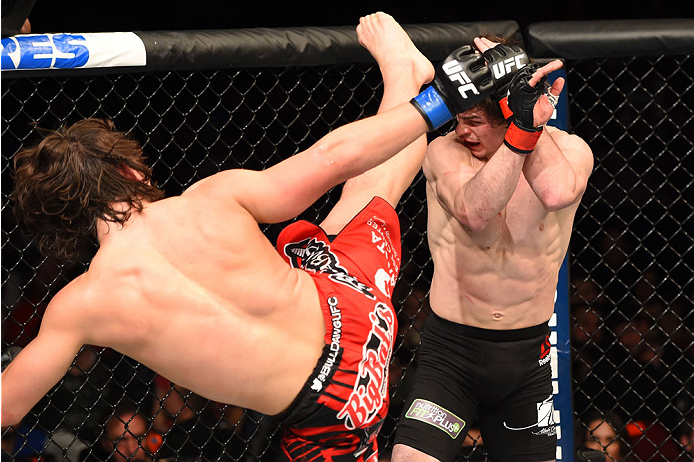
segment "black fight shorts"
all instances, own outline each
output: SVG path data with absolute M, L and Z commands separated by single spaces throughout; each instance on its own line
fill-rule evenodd
M 502 331 L 482 329 L 450 322 L 432 313 L 427 320 L 419 352 L 419 359 L 410 395 L 406 402 L 398 424 L 395 443 L 409 446 L 445 462 L 451 461 L 460 449 L 470 426 L 477 416 L 483 442 L 491 461 L 537 462 L 555 459 L 557 443 L 551 377 L 549 328 L 547 323 L 528 328 Z

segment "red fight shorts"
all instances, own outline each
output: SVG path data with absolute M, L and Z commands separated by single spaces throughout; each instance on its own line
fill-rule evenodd
M 311 275 L 318 289 L 326 331 L 323 353 L 307 382 L 291 406 L 277 417 L 285 424 L 281 448 L 290 460 L 313 461 L 377 461 L 377 436 L 388 410 L 389 401 L 388 372 L 397 326 L 397 319 L 390 299 L 399 273 L 401 257 L 400 227 L 396 211 L 383 199 L 376 197 L 331 241 L 320 227 L 305 221 L 298 221 L 286 227 L 278 237 L 277 250 L 292 267 L 302 269 Z

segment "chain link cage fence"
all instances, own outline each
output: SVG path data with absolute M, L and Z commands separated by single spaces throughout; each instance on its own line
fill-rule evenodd
M 577 216 L 569 252 L 572 373 L 576 444 L 608 452 L 614 460 L 659 461 L 687 460 L 685 437 L 691 437 L 694 401 L 694 318 L 692 314 L 692 149 L 694 64 L 690 53 L 662 54 L 566 59 L 571 127 L 592 147 L 597 162 Z M 39 137 L 35 126 L 53 128 L 87 117 L 106 117 L 139 140 L 154 168 L 155 180 L 172 196 L 180 193 L 193 182 L 226 168 L 262 169 L 304 149 L 332 129 L 376 112 L 382 84 L 378 68 L 367 60 L 340 61 L 340 51 L 335 63 L 231 66 L 227 68 L 126 70 L 120 71 L 2 73 L 2 354 L 24 346 L 36 335 L 46 304 L 57 291 L 89 266 L 89 251 L 75 265 L 60 265 L 39 255 L 34 243 L 17 229 L 9 203 L 13 154 Z M 203 399 L 115 351 L 86 344 L 63 379 L 33 409 L 20 425 L 2 429 L 2 460 L 104 461 L 128 452 L 133 443 L 158 460 L 277 461 L 280 424 L 259 413 Z M 403 238 L 402 272 L 394 298 L 400 326 L 391 369 L 391 411 L 378 437 L 383 459 L 387 457 L 416 364 L 419 339 L 429 309 L 427 296 L 433 268 L 426 241 L 426 209 L 424 182 L 420 174 L 399 205 Z M 461 43 L 461 37 L 441 25 L 407 30 L 432 60 Z M 472 432 L 459 453 L 459 460 L 487 461 L 483 439 Z M 319 220 L 337 199 L 333 190 L 298 218 Z M 263 228 L 273 243 L 284 223 Z M 426 35 L 448 35 L 441 45 L 425 42 Z M 258 40 L 271 31 L 250 31 Z M 598 439 L 599 429 L 610 430 L 606 439 Z M 463 27 L 467 40 L 478 31 Z M 348 34 L 349 49 L 357 41 Z

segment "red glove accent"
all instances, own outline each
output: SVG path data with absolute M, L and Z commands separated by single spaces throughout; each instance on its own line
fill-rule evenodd
M 543 130 L 541 127 L 532 132 L 521 129 L 512 121 L 507 131 L 504 140 L 504 144 L 513 151 L 520 154 L 527 154 L 533 151 Z
M 513 115 L 513 113 L 508 106 L 508 98 L 507 96 L 499 100 L 499 105 L 501 109 L 504 119 L 507 119 Z

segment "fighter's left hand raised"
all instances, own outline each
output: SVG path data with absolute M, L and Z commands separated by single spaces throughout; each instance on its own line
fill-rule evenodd
M 546 78 L 548 74 L 561 68 L 563 64 L 560 60 L 555 60 L 541 67 L 533 64 L 525 67 L 515 75 L 510 85 L 509 94 L 509 107 L 513 113 L 512 120 L 505 138 L 505 145 L 517 153 L 526 154 L 533 150 L 542 132 L 542 128 L 550 119 L 554 111 L 554 107 L 564 85 L 564 78 L 557 78 L 551 87 L 546 86 Z

